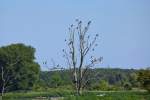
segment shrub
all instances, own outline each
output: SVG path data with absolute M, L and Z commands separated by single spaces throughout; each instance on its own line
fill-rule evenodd
M 105 90 L 109 90 L 109 85 L 107 81 L 103 80 L 101 80 L 100 83 L 99 89 L 102 90 L 107 91 Z
M 149 91 L 150 93 L 150 68 L 149 68 L 145 70 L 140 70 L 138 73 L 138 79 L 137 79 L 140 83 L 142 88 L 143 88 Z
M 132 85 L 129 83 L 125 83 L 124 85 L 124 89 L 127 90 L 132 90 Z

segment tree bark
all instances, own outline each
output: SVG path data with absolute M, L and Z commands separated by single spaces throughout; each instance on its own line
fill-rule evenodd
M 5 83 L 4 74 L 4 70 L 2 65 L 1 67 L 1 71 L 2 77 L 1 75 L 2 81 L 2 86 L 1 95 L 1 99 L 3 99 L 3 95 L 5 90 Z
M 2 88 L 1 94 L 1 98 L 3 98 L 4 93 L 5 89 L 4 85 Z
M 88 69 L 93 66 L 96 62 L 100 62 L 99 61 L 97 58 L 93 58 L 91 55 L 91 59 L 90 63 L 91 62 L 88 66 L 84 65 L 84 61 L 86 57 L 85 57 L 89 51 L 94 49 L 96 45 L 95 43 L 97 39 L 98 35 L 99 34 L 96 34 L 94 39 L 91 42 L 90 40 L 90 36 L 86 34 L 90 25 L 91 21 L 89 21 L 85 27 L 81 26 L 83 25 L 82 22 L 83 21 L 78 20 L 75 21 L 77 21 L 77 25 L 76 26 L 72 25 L 69 28 L 70 35 L 68 41 L 69 42 L 66 42 L 69 48 L 68 52 L 66 52 L 63 48 L 63 51 L 67 60 L 70 69 L 73 69 L 73 72 L 70 74 L 72 74 L 74 87 L 76 90 L 75 90 L 77 95 L 81 95 L 82 93 L 82 88 L 83 90 L 85 83 L 83 82 L 87 79 L 84 78 L 89 74 L 84 74 L 87 73 L 87 69 Z M 77 36 L 78 36 L 78 38 L 74 38 Z M 77 34 L 77 35 L 75 34 L 76 32 Z

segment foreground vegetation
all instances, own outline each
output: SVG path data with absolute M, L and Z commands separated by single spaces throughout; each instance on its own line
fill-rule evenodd
M 150 94 L 146 93 L 142 92 L 144 93 L 138 92 L 133 92 L 121 91 L 123 92 L 119 91 L 121 92 L 117 91 L 119 92 L 101 92 L 89 93 L 82 96 L 77 97 L 73 96 L 75 97 L 67 97 L 66 100 L 149 100 L 150 96 Z
M 55 98 L 55 100 L 149 100 L 150 96 L 150 94 L 148 92 L 138 91 L 139 92 L 135 91 L 117 91 L 119 92 L 115 91 L 116 92 L 112 91 L 108 92 L 109 91 L 94 91 L 84 92 L 83 95 L 79 96 L 72 95 L 74 94 L 74 93 L 70 91 L 66 90 L 59 90 L 55 89 L 57 90 L 53 90 L 45 92 L 32 92 L 34 91 L 30 92 L 23 92 L 17 93 L 19 92 L 7 93 L 5 94 L 3 100 L 54 100 L 51 98 Z

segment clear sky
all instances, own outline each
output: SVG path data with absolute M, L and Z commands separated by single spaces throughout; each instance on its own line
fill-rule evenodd
M 150 66 L 150 0 L 0 0 L 0 46 L 7 45 L 13 43 L 24 43 L 32 46 L 36 48 L 36 61 L 42 65 L 42 61 L 47 61 L 50 66 L 51 58 L 52 58 L 56 61 L 54 62 L 64 65 L 64 60 L 62 57 L 62 49 L 66 46 L 64 41 L 67 36 L 68 28 L 70 24 L 74 23 L 77 18 L 82 20 L 86 23 L 87 21 L 92 20 L 92 22 L 89 33 L 92 35 L 97 33 L 101 35 L 98 41 L 99 46 L 97 48 L 94 54 L 97 56 L 103 56 L 104 59 L 102 64 L 98 66 L 106 67 L 110 66 L 110 67 L 133 68 L 141 68 Z

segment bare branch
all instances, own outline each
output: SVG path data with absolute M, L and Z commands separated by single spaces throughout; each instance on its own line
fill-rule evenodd
M 98 58 L 99 59 L 93 58 L 95 59 L 91 59 L 91 61 L 89 65 L 85 65 L 84 67 L 84 62 L 85 58 L 89 51 L 93 49 L 93 51 L 96 46 L 97 46 L 96 42 L 98 35 L 97 33 L 94 38 L 90 43 L 90 37 L 91 36 L 87 35 L 87 32 L 91 23 L 91 21 L 89 21 L 85 27 L 83 26 L 82 21 L 81 21 L 77 19 L 77 21 L 76 19 L 77 25 L 71 25 L 69 29 L 69 37 L 67 45 L 69 49 L 68 51 L 64 50 L 63 49 L 64 55 L 64 56 L 66 59 L 70 69 L 71 69 L 72 73 L 71 73 L 73 77 L 75 87 L 76 87 L 77 92 L 78 94 L 83 85 L 83 79 L 85 79 L 87 75 L 86 74 L 88 69 L 89 69 L 95 65 L 95 64 L 100 62 L 102 60 Z M 76 35 L 79 38 L 75 38 Z M 72 67 L 74 68 L 71 68 Z

